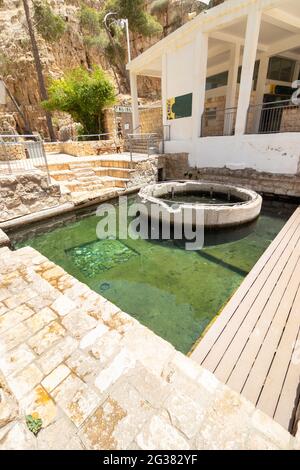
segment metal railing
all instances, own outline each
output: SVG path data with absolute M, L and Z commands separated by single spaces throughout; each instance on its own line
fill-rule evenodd
M 283 101 L 278 101 L 256 105 L 251 105 L 248 110 L 246 132 L 248 134 L 264 134 L 290 132 L 300 132 L 300 106 L 294 104 L 289 100 L 285 100 Z
M 158 135 L 159 134 L 153 133 L 133 133 L 125 135 L 124 147 L 130 154 L 130 161 L 133 162 L 133 153 L 140 154 L 147 154 L 148 158 L 151 155 L 159 152 L 159 147 L 161 140 Z
M 221 136 L 232 135 L 234 134 L 237 109 L 236 107 L 232 108 L 225 108 L 221 109 L 215 108 L 206 108 L 202 116 L 201 123 L 201 137 L 216 136 Z
M 0 134 L 0 174 L 11 174 L 40 169 L 46 172 L 48 185 L 51 182 L 47 160 L 43 142 L 39 134 L 29 134 L 25 135 L 11 134 Z
M 102 140 L 109 140 L 114 137 L 113 134 L 109 133 L 102 133 L 100 134 L 83 134 L 75 136 L 73 140 L 77 141 L 81 141 Z

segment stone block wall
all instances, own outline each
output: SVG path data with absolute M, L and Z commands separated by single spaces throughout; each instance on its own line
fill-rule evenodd
M 159 178 L 159 170 L 161 173 L 161 179 L 183 179 L 188 167 L 188 153 L 179 153 L 177 154 L 170 154 L 154 155 L 146 160 L 139 162 L 135 165 L 134 170 L 131 174 L 130 179 L 127 185 L 127 188 L 139 187 L 148 184 L 153 184 L 157 182 Z
M 18 144 L 6 143 L 4 149 L 4 146 L 0 144 L 0 161 L 5 161 L 10 160 L 8 161 L 15 160 L 19 160 L 26 159 L 26 155 L 25 150 L 23 145 Z
M 209 181 L 219 183 L 232 184 L 254 190 L 260 193 L 279 196 L 296 197 L 300 197 L 300 174 L 296 175 L 289 175 L 273 174 L 265 172 L 261 172 L 251 169 L 233 170 L 226 168 L 193 168 L 189 166 L 188 153 L 169 153 L 171 154 L 156 155 L 136 165 L 129 186 L 139 186 L 154 183 L 158 180 L 158 173 L 161 168 L 163 180 L 197 180 Z
M 259 172 L 252 169 L 232 170 L 225 168 L 190 168 L 184 173 L 183 178 L 194 180 L 201 180 L 210 181 L 218 183 L 225 183 L 237 185 L 262 193 L 280 196 L 300 197 L 300 175 L 286 175 L 272 174 L 263 172 Z
M 32 171 L 11 175 L 0 175 L 0 222 L 36 212 L 53 207 L 57 206 L 65 202 L 68 196 L 62 196 L 59 184 L 54 184 L 48 185 L 47 176 L 44 172 L 38 171 Z
M 44 146 L 46 153 L 56 152 L 59 153 L 63 153 L 78 157 L 94 155 L 100 155 L 105 154 L 116 153 L 117 145 L 120 145 L 120 151 L 123 151 L 122 143 L 116 142 L 113 140 L 101 140 L 99 141 L 73 141 L 61 142 L 45 143 Z
M 291 107 L 283 110 L 282 118 L 281 121 L 280 132 L 300 132 L 300 107 L 296 106 L 297 107 Z
M 141 108 L 139 111 L 141 130 L 142 133 L 155 133 L 162 137 L 163 133 L 163 127 L 162 106 L 150 108 Z
M 141 133 L 156 133 L 160 136 L 164 135 L 163 134 L 163 129 L 162 106 L 157 106 L 153 107 L 143 107 L 139 108 L 139 116 L 141 128 Z M 113 109 L 108 109 L 104 111 L 104 125 L 105 133 L 109 133 L 114 135 L 116 132 L 116 117 L 115 113 Z M 131 121 L 131 114 L 129 117 L 127 113 L 120 113 L 116 115 L 122 120 L 122 116 L 126 117 L 125 121 Z M 128 131 L 131 132 L 131 130 Z

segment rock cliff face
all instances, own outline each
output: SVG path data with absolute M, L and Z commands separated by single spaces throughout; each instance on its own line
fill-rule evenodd
M 7 85 L 10 91 L 20 105 L 32 128 L 46 133 L 46 126 L 44 114 L 39 105 L 40 100 L 36 75 L 32 53 L 26 25 L 22 2 L 18 0 L 0 0 L 0 59 L 1 69 L 0 74 L 4 76 Z M 78 13 L 80 8 L 80 1 L 74 0 L 51 0 L 51 6 L 54 12 L 58 13 L 67 20 L 67 28 L 61 39 L 54 43 L 47 43 L 37 34 L 37 39 L 46 80 L 50 77 L 58 77 L 66 70 L 80 65 L 88 66 L 92 63 L 101 64 L 104 68 L 109 69 L 104 57 L 87 50 L 84 44 L 80 30 Z M 24 122 L 8 97 L 6 107 L 0 105 L 2 127 L 7 127 L 8 118 L 7 111 L 11 111 L 14 118 L 17 129 L 21 131 L 24 127 Z M 54 125 L 62 121 L 65 117 L 58 115 L 54 118 Z M 6 111 L 6 116 L 2 115 Z
M 35 68 L 26 23 L 22 0 L 0 0 L 0 76 L 4 77 L 8 88 L 25 116 L 24 120 L 9 97 L 6 106 L 0 104 L 0 132 L 15 129 L 20 132 L 24 132 L 27 120 L 31 128 L 47 136 L 46 123 L 44 113 L 39 104 L 40 100 Z M 40 35 L 36 34 L 46 80 L 52 77 L 60 77 L 64 71 L 79 65 L 88 67 L 92 64 L 99 64 L 110 73 L 114 81 L 115 75 L 105 57 L 98 50 L 86 46 L 80 26 L 79 16 L 82 0 L 47 0 L 53 12 L 60 15 L 65 19 L 67 27 L 62 37 L 57 41 L 53 43 L 46 42 Z M 139 96 L 154 100 L 160 98 L 160 80 L 145 78 L 139 80 Z M 131 34 L 131 47 L 133 56 L 138 55 L 160 39 L 160 35 L 145 39 L 142 35 Z M 57 113 L 54 117 L 53 122 L 56 128 L 67 125 L 71 122 L 68 116 Z M 170 33 L 173 26 L 166 24 L 168 20 L 167 16 L 163 14 L 158 17 L 164 28 L 163 35 Z M 85 0 L 85 4 L 93 7 L 100 6 L 105 0 Z M 180 9 L 180 0 L 173 0 L 170 9 L 176 8 Z M 188 14 L 180 20 L 187 21 Z M 151 4 L 150 0 L 145 0 L 145 4 Z

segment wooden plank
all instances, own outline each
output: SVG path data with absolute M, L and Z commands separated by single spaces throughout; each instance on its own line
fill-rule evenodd
M 245 299 L 249 290 L 257 280 L 265 266 L 279 247 L 286 236 L 299 224 L 300 212 L 300 207 L 293 214 L 289 220 L 255 265 L 243 282 L 233 297 L 225 307 L 220 316 L 214 324 L 208 331 L 191 355 L 191 358 L 201 364 L 204 360 L 214 344 L 222 333 L 227 324 L 235 312 L 241 301 Z
M 286 376 L 288 367 L 292 356 L 296 340 L 298 336 L 299 328 L 300 289 L 297 294 L 285 328 L 282 335 L 277 351 L 268 374 L 260 397 L 257 404 L 258 407 L 271 416 L 273 416 L 273 414 L 280 396 L 282 387 Z M 294 383 L 296 390 L 299 382 Z M 287 408 L 286 413 L 288 414 L 289 410 Z
M 267 279 L 260 292 L 251 306 L 244 303 L 239 307 L 246 312 L 244 319 L 231 343 L 228 347 L 217 367 L 214 372 L 220 380 L 226 383 L 233 388 L 240 391 L 247 376 L 261 344 L 264 338 L 265 333 L 272 320 L 274 313 L 283 296 L 296 264 L 297 258 L 293 256 L 296 246 L 300 247 L 300 228 L 293 235 L 270 275 Z M 235 381 L 229 379 L 234 367 L 236 367 L 243 350 L 249 341 L 250 334 L 253 334 L 251 343 L 252 349 L 248 350 L 248 356 L 246 356 L 246 364 L 242 363 L 241 371 L 239 367 L 235 375 Z M 230 323 L 230 329 L 235 328 L 234 317 Z M 259 334 L 255 335 L 254 329 Z
M 265 304 L 274 287 L 274 283 L 283 268 L 295 246 L 296 239 L 299 237 L 298 232 L 300 224 L 296 222 L 296 227 L 292 225 L 292 236 L 289 241 L 287 248 L 285 237 L 280 243 L 278 247 L 261 272 L 252 286 L 248 291 L 242 302 L 235 309 L 230 321 L 222 331 L 222 335 L 215 343 L 212 352 L 203 360 L 202 365 L 212 371 L 216 370 L 226 351 L 246 317 L 251 306 L 255 304 L 257 309 L 261 310 Z M 225 380 L 221 371 L 222 378 L 217 375 L 221 380 Z M 222 370 L 218 368 L 218 373 Z
M 300 329 L 299 327 L 297 339 L 294 346 L 290 364 L 276 409 L 274 416 L 274 419 L 287 429 L 292 430 L 294 415 L 298 405 L 300 392 L 299 388 L 300 384 Z
M 281 336 L 284 329 L 295 299 L 295 297 L 299 287 L 300 277 L 300 273 L 299 262 L 298 263 L 295 272 L 274 317 L 272 324 L 265 337 L 261 348 L 258 354 L 245 384 L 242 390 L 244 396 L 255 403 L 257 403 L 259 395 L 262 389 L 269 370 L 280 341 Z M 299 260 L 299 251 L 295 258 Z
M 299 286 L 300 272 L 299 254 L 290 258 L 285 275 L 280 280 L 274 294 L 268 303 L 255 327 L 251 333 L 250 337 L 241 354 L 227 383 L 231 387 L 243 393 L 248 398 L 256 404 L 266 376 L 279 341 L 280 335 L 285 325 L 288 314 L 291 308 L 297 291 Z M 284 291 L 282 296 L 282 289 Z

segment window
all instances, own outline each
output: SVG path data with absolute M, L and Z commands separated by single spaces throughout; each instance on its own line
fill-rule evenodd
M 217 88 L 224 86 L 227 86 L 228 80 L 228 71 L 226 71 L 213 76 L 207 78 L 206 85 L 206 90 L 209 90 Z
M 269 62 L 269 66 L 267 78 L 273 80 L 281 81 L 286 82 L 292 82 L 293 76 L 295 65 L 295 61 L 290 59 L 278 57 L 272 57 Z

